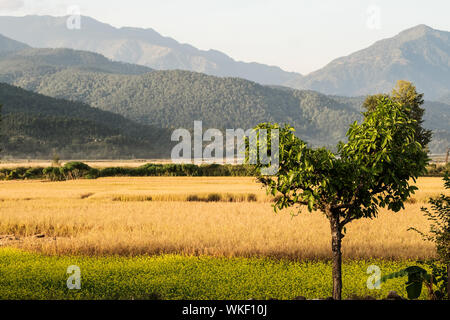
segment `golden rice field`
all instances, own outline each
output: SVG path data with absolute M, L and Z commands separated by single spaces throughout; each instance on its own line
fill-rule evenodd
M 321 259 L 330 257 L 330 229 L 327 221 L 320 212 L 309 213 L 305 210 L 295 218 L 291 209 L 275 214 L 271 206 L 271 199 L 253 178 L 221 177 L 152 177 L 140 178 L 122 177 L 60 182 L 28 181 L 0 181 L 0 247 L 12 246 L 52 254 L 93 254 L 100 255 L 113 254 L 126 255 L 176 253 L 188 255 L 237 256 L 249 257 L 260 256 L 295 259 Z M 403 211 L 395 213 L 382 209 L 377 219 L 356 221 L 349 225 L 346 236 L 343 241 L 343 253 L 345 258 L 375 258 L 410 259 L 433 257 L 434 245 L 423 241 L 418 234 L 407 229 L 413 226 L 426 231 L 429 224 L 420 209 L 430 197 L 444 192 L 441 178 L 420 178 L 418 182 L 419 190 Z

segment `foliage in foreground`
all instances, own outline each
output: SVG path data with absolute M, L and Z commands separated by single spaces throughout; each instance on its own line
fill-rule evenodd
M 433 285 L 436 285 L 437 283 L 433 276 L 424 269 L 418 266 L 411 266 L 396 272 L 392 273 L 382 277 L 381 282 L 386 282 L 387 280 L 399 278 L 407 277 L 407 281 L 405 284 L 408 299 L 416 299 L 420 297 L 424 284 L 427 288 L 429 297 L 433 300 L 438 299 L 433 289 Z
M 435 275 L 436 285 L 438 285 L 437 296 L 446 296 L 450 300 L 450 197 L 442 194 L 437 198 L 430 198 L 429 203 L 433 210 L 424 207 L 420 210 L 424 212 L 431 224 L 429 234 L 426 234 L 414 228 L 410 228 L 420 234 L 424 240 L 429 241 L 434 243 L 436 247 L 436 251 L 439 261 L 445 265 L 447 265 L 447 268 L 439 268 L 433 261 L 429 265 L 433 270 L 433 274 Z M 444 185 L 446 189 L 450 189 L 450 179 L 448 173 L 444 176 Z M 431 282 L 433 284 L 433 278 Z
M 421 209 L 424 212 L 431 224 L 430 230 L 428 235 L 414 228 L 411 228 L 423 236 L 425 240 L 435 243 L 437 253 L 441 261 L 446 264 L 450 264 L 450 197 L 442 194 L 437 198 L 428 200 L 432 207 L 432 211 L 425 207 Z M 448 173 L 444 178 L 444 184 L 446 189 L 450 189 L 450 179 Z
M 91 257 L 47 256 L 6 248 L 0 250 L 0 299 L 182 299 L 247 299 L 251 298 L 262 299 L 292 299 L 297 296 L 304 296 L 309 299 L 328 297 L 332 286 L 331 279 L 327 276 L 331 271 L 331 263 L 324 261 L 306 261 L 298 262 L 257 258 L 232 258 L 190 257 L 175 255 L 124 257 Z M 343 279 L 344 285 L 343 298 L 360 297 L 368 295 L 378 298 L 384 298 L 390 290 L 395 290 L 402 295 L 406 295 L 403 279 L 393 279 L 389 286 L 382 286 L 380 290 L 367 290 L 367 268 L 371 265 L 379 266 L 383 274 L 391 273 L 407 266 L 411 262 L 407 261 L 374 260 L 370 261 L 345 260 L 343 266 Z M 67 290 L 66 281 L 70 275 L 65 272 L 70 265 L 80 266 L 81 272 L 81 290 Z M 426 294 L 422 293 L 421 299 L 426 299 Z

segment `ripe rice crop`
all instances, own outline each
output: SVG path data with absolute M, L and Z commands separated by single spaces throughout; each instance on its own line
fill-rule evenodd
M 321 213 L 304 211 L 298 216 L 293 218 L 294 209 L 275 214 L 271 206 L 272 199 L 252 178 L 194 177 L 150 177 L 146 178 L 107 178 L 95 180 L 80 180 L 59 182 L 23 181 L 0 181 L 0 246 L 12 246 L 52 254 L 84 254 L 93 255 L 116 254 L 122 255 L 157 254 L 209 255 L 219 257 L 261 257 L 284 258 L 295 260 L 306 259 L 328 259 L 330 255 L 330 234 L 328 222 Z M 343 242 L 343 257 L 355 259 L 376 258 L 401 259 L 429 258 L 435 254 L 433 244 L 422 241 L 420 235 L 407 230 L 410 226 L 428 231 L 428 222 L 420 210 L 430 196 L 435 196 L 444 191 L 441 178 L 420 178 L 418 184 L 420 190 L 412 197 L 418 200 L 413 204 L 406 204 L 406 209 L 396 214 L 381 208 L 378 219 L 363 219 L 350 224 Z M 230 202 L 226 195 L 235 197 Z

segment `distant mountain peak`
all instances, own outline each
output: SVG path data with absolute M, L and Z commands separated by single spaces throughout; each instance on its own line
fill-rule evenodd
M 435 31 L 436 30 L 427 25 L 423 24 L 420 24 L 413 27 L 406 29 L 399 33 L 408 33 L 412 32 L 419 33 L 425 33 L 433 31 Z
M 439 38 L 439 35 L 446 32 L 446 31 L 437 30 L 430 27 L 424 24 L 420 24 L 418 25 L 413 27 L 405 30 L 401 32 L 396 36 L 390 39 L 400 40 L 401 38 L 402 42 L 411 41 L 420 39 L 424 37 L 433 36 L 438 36 Z
M 369 47 L 348 55 L 334 60 L 323 68 L 308 75 L 291 86 L 299 88 L 310 89 L 329 94 L 349 96 L 358 96 L 391 91 L 397 80 L 408 80 L 415 84 L 419 92 L 425 93 L 425 99 L 434 100 L 450 93 L 450 32 L 433 29 L 427 25 L 421 24 L 405 30 L 392 37 L 378 41 Z
M 0 33 L 3 32 L 8 36 L 39 48 L 59 48 L 63 47 L 99 53 L 113 60 L 142 65 L 155 69 L 166 70 L 178 69 L 198 72 L 221 77 L 238 77 L 264 84 L 279 85 L 302 78 L 301 74 L 285 71 L 280 68 L 256 63 L 249 63 L 237 61 L 222 52 L 201 50 L 188 44 L 180 43 L 173 39 L 162 35 L 150 28 L 122 27 L 118 28 L 86 16 L 81 17 L 81 30 L 68 30 L 65 23 L 68 17 L 35 16 L 14 17 L 0 16 Z
M 193 71 L 221 77 L 237 77 L 268 85 L 278 85 L 301 89 L 311 89 L 328 94 L 357 96 L 390 91 L 397 80 L 402 79 L 412 81 L 420 91 L 425 93 L 426 98 L 432 100 L 450 94 L 450 32 L 438 30 L 424 24 L 420 24 L 405 30 L 390 38 L 380 40 L 369 47 L 346 56 L 334 60 L 323 68 L 304 76 L 298 73 L 287 72 L 278 67 L 261 64 L 236 61 L 224 53 L 216 50 L 200 50 L 188 44 L 183 44 L 169 37 L 163 36 L 153 29 L 126 27 L 118 28 L 82 15 L 82 31 L 67 30 L 65 17 L 37 16 L 11 17 L 0 16 L 0 33 L 38 48 L 68 48 L 99 53 L 112 60 L 147 66 L 153 69 L 164 70 L 182 70 Z

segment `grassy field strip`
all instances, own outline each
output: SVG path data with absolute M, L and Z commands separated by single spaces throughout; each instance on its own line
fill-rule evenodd
M 58 200 L 5 201 L 1 204 L 0 235 L 16 235 L 20 241 L 0 241 L 3 246 L 14 246 L 54 254 L 112 254 L 129 255 L 171 253 L 220 256 L 267 256 L 275 258 L 303 259 L 308 258 L 315 259 L 328 258 L 330 254 L 329 224 L 323 214 L 303 212 L 299 217 L 292 217 L 288 211 L 275 214 L 269 203 L 249 202 L 244 203 L 170 202 L 130 202 L 86 200 L 68 200 L 63 198 Z M 356 221 L 350 225 L 343 241 L 343 253 L 346 258 L 424 258 L 434 256 L 433 244 L 422 241 L 419 235 L 406 229 L 415 226 L 426 230 L 428 222 L 420 210 L 420 204 L 407 205 L 407 210 L 394 214 L 383 210 L 377 219 Z M 36 234 L 44 234 L 45 238 L 35 238 Z
M 190 257 L 178 255 L 140 256 L 131 258 L 116 257 L 48 256 L 11 249 L 0 249 L 0 299 L 186 299 L 267 299 L 271 298 L 288 299 L 301 295 L 311 299 L 328 297 L 331 290 L 331 265 L 326 262 L 293 262 L 280 260 L 235 258 L 229 259 L 206 257 Z M 360 297 L 370 295 L 379 298 L 385 297 L 391 289 L 405 296 L 405 279 L 392 280 L 387 284 L 383 284 L 380 290 L 369 290 L 365 285 L 369 276 L 366 272 L 368 265 L 378 265 L 384 275 L 413 264 L 410 261 L 369 260 L 365 261 L 345 260 L 343 267 L 344 299 L 355 295 Z M 66 272 L 69 265 L 75 265 L 81 268 L 81 290 L 67 290 L 66 283 L 69 276 Z M 425 298 L 424 291 L 421 298 Z
M 127 196 L 140 195 L 144 196 L 159 195 L 185 195 L 217 193 L 224 194 L 228 193 L 237 194 L 246 194 L 251 193 L 262 199 L 266 197 L 266 192 L 255 182 L 255 178 L 241 177 L 148 177 L 143 178 L 123 177 L 118 178 L 103 178 L 95 180 L 81 180 L 58 182 L 26 181 L 0 181 L 0 199 L 6 200 L 25 199 L 57 199 L 66 198 L 75 199 L 87 194 L 91 194 L 90 198 L 111 199 L 116 196 L 122 195 Z
M 47 182 L 31 180 L 19 181 L 0 181 L 0 200 L 59 199 L 63 198 L 70 199 L 106 199 L 111 200 L 120 196 L 127 197 L 139 196 L 146 197 L 156 196 L 161 197 L 165 196 L 168 201 L 184 201 L 189 195 L 198 195 L 219 194 L 224 195 L 254 194 L 259 202 L 270 202 L 272 198 L 266 194 L 265 190 L 250 177 L 117 177 L 115 178 L 103 178 L 95 180 L 76 180 L 60 182 Z M 426 203 L 429 197 L 433 197 L 445 192 L 443 187 L 441 178 L 429 177 L 423 177 L 418 180 L 419 189 L 413 197 L 412 203 Z
M 292 210 L 274 213 L 263 189 L 251 178 L 182 178 L 157 177 L 153 178 L 115 178 L 47 183 L 36 181 L 14 181 L 0 182 L 1 209 L 0 214 L 0 247 L 11 246 L 53 254 L 108 254 L 131 255 L 164 253 L 169 254 L 208 255 L 220 257 L 252 257 L 256 256 L 294 259 L 321 259 L 330 257 L 330 238 L 328 221 L 319 213 L 308 213 L 305 209 L 299 217 L 291 217 Z M 434 256 L 433 244 L 422 241 L 419 235 L 406 229 L 413 227 L 428 230 L 428 222 L 420 209 L 423 204 L 406 204 L 406 209 L 395 214 L 384 209 L 380 210 L 379 218 L 372 220 L 362 219 L 351 224 L 343 241 L 343 257 L 355 259 L 373 258 L 405 259 L 428 258 Z M 255 194 L 258 201 L 230 202 L 179 201 L 191 195 L 206 196 L 212 193 L 223 194 Z M 416 196 L 424 198 L 430 193 L 442 192 L 441 178 L 420 178 L 419 183 L 420 189 Z M 141 201 L 149 196 L 153 197 L 172 201 Z M 112 201 L 116 196 L 126 201 Z

